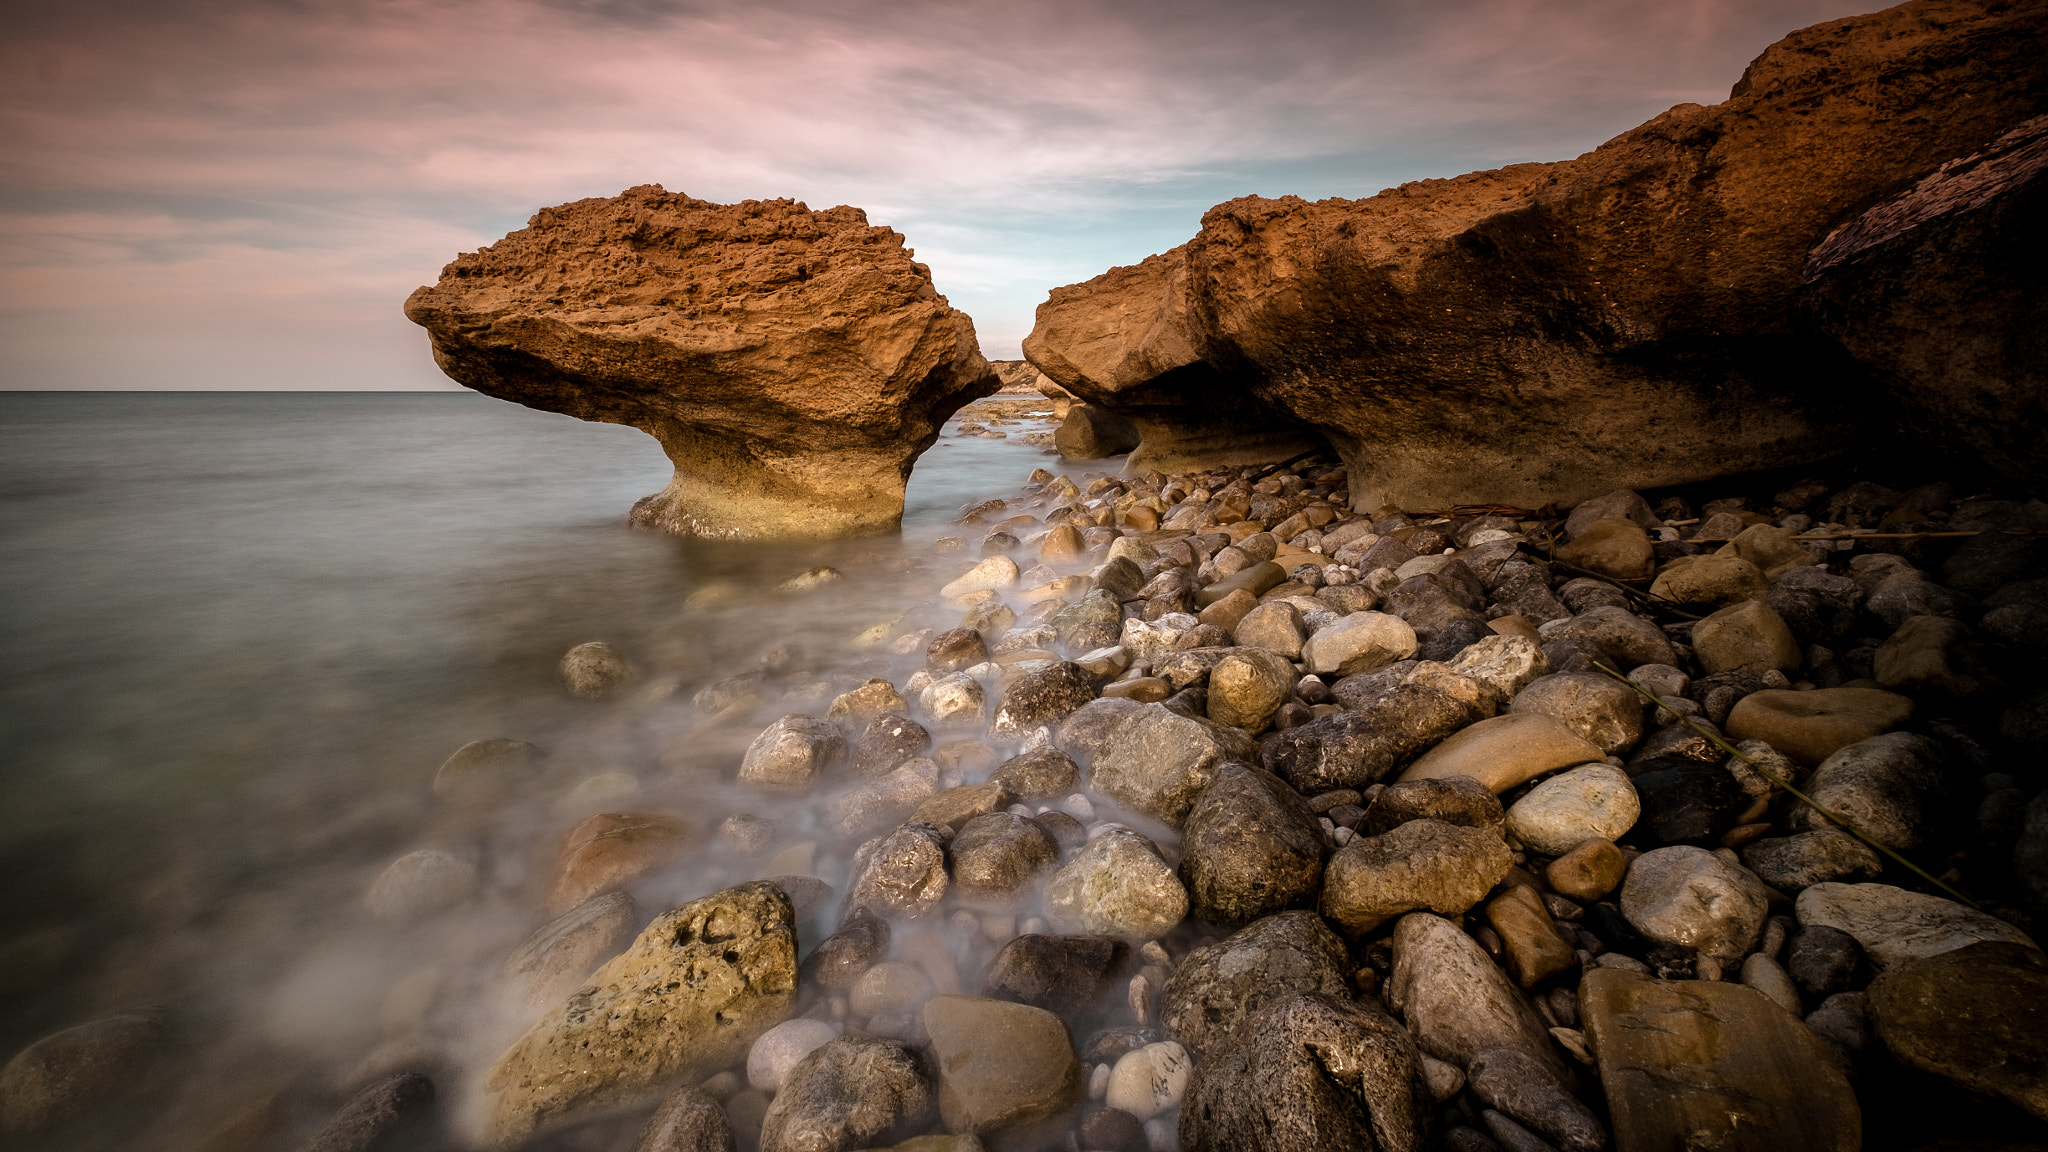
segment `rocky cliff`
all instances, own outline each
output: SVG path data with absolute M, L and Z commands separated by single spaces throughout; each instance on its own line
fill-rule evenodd
M 1360 506 L 1568 502 L 1614 486 L 1653 487 L 1824 457 L 1841 450 L 1885 408 L 1882 381 L 1845 342 L 1800 321 L 1797 297 L 1810 252 L 1833 231 L 1948 161 L 1976 152 L 2048 106 L 2048 4 L 1923 0 L 1798 31 L 1761 54 L 1721 105 L 1681 105 L 1576 159 L 1411 183 L 1363 200 L 1242 197 L 1211 209 L 1196 237 L 1178 249 L 1051 293 L 1024 348 L 1032 363 L 1089 402 L 1127 410 L 1148 432 L 1138 458 L 1203 456 L 1212 446 L 1320 432 L 1345 456 Z
M 543 210 L 523 229 L 447 265 L 437 285 L 416 290 L 406 303 L 406 316 L 428 329 L 441 369 L 468 388 L 533 407 L 641 428 L 658 438 L 676 468 L 668 488 L 635 504 L 633 522 L 681 534 L 728 538 L 822 538 L 887 530 L 899 523 L 909 467 L 957 408 L 999 386 L 978 348 L 970 317 L 951 308 L 899 236 L 847 205 L 817 212 L 789 199 L 718 205 L 647 185 Z

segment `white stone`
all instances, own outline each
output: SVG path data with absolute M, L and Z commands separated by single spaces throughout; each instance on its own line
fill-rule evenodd
M 1795 1016 L 1803 1015 L 1803 1007 L 1795 985 L 1783 968 L 1770 956 L 1761 951 L 1745 957 L 1741 969 L 1742 983 L 1756 990 Z
M 985 558 L 967 572 L 946 585 L 940 591 L 941 596 L 950 600 L 975 592 L 1007 588 L 1016 584 L 1021 574 L 1017 563 L 1007 556 L 999 555 Z
M 970 675 L 957 672 L 933 682 L 919 694 L 920 704 L 926 714 L 935 722 L 942 725 L 969 725 L 983 722 L 986 712 L 986 692 L 980 682 Z
M 770 1093 L 776 1092 L 787 1073 L 807 1055 L 839 1034 L 838 1028 L 826 1021 L 807 1018 L 798 1018 L 786 1021 L 769 1029 L 755 1041 L 749 1052 L 746 1065 L 748 1082 L 751 1087 Z
M 1186 1088 L 1191 1071 L 1191 1062 L 1184 1048 L 1175 1041 L 1160 1041 L 1127 1053 L 1117 1061 L 1109 1076 L 1105 1097 L 1106 1105 L 1128 1112 L 1142 1121 L 1177 1107 Z
M 1950 900 L 1878 883 L 1851 884 L 1828 882 L 1811 885 L 1799 894 L 1794 907 L 1801 926 L 1828 926 L 1854 936 L 1874 965 L 1881 969 L 1902 961 L 1934 956 L 1981 941 L 2006 941 L 2038 949 L 2038 943 L 2014 926 Z
M 1495 634 L 1478 640 L 1456 654 L 1449 664 L 1451 671 L 1478 681 L 1488 687 L 1503 701 L 1510 700 L 1529 683 L 1549 674 L 1550 668 L 1538 644 L 1525 637 Z
M 1618 840 L 1633 827 L 1640 814 L 1640 802 L 1626 772 L 1604 763 L 1589 764 L 1560 773 L 1533 788 L 1506 812 L 1506 830 L 1527 847 L 1548 856 L 1561 856 L 1588 839 Z

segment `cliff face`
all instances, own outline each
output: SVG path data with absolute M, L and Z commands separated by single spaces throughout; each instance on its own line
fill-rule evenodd
M 1949 162 L 1902 195 L 1872 208 L 1828 238 L 1809 259 L 1800 303 L 1813 328 L 1828 335 L 1877 373 L 1899 406 L 1907 426 L 1944 442 L 1971 446 L 1992 468 L 2026 484 L 2048 480 L 2048 266 L 2048 119 L 2041 116 L 2008 133 L 1982 152 Z
M 577 417 L 636 426 L 658 438 L 676 468 L 668 488 L 635 504 L 633 522 L 667 531 L 723 538 L 820 538 L 889 530 L 900 521 L 909 467 L 957 408 L 999 386 L 978 348 L 970 317 L 951 308 L 893 230 L 869 225 L 861 210 L 845 206 L 814 212 L 789 199 L 716 205 L 648 185 L 540 211 L 524 229 L 446 266 L 437 285 L 416 290 L 405 304 L 407 317 L 429 329 L 437 362 L 456 381 L 492 396 Z
M 1802 30 L 1766 50 L 1718 106 L 1681 105 L 1577 159 L 1417 182 L 1363 200 L 1237 199 L 1211 209 L 1194 240 L 1167 253 L 1050 294 L 1024 350 L 1051 378 L 1092 402 L 1143 414 L 1177 413 L 1186 443 L 1227 438 L 1237 425 L 1271 434 L 1311 425 L 1344 454 L 1360 506 L 1568 502 L 1615 488 L 1659 486 L 1822 457 L 1841 450 L 1883 399 L 1879 379 L 1828 333 L 1801 327 L 1795 301 L 1809 253 L 1835 228 L 1934 169 L 2048 109 L 2048 3 L 1918 2 Z

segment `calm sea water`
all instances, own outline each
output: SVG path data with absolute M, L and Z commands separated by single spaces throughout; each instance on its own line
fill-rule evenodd
M 902 537 L 808 545 L 754 546 L 681 541 L 625 528 L 626 508 L 665 483 L 669 466 L 651 437 L 464 394 L 14 394 L 0 394 L 0 1052 L 96 1014 L 149 1003 L 169 1008 L 179 1035 L 175 1070 L 160 1074 L 154 1115 L 193 1125 L 248 1092 L 286 1099 L 282 1133 L 302 1130 L 380 1046 L 417 1038 L 418 1022 L 393 1021 L 392 989 L 410 978 L 421 1002 L 463 1007 L 462 983 L 538 922 L 519 897 L 539 847 L 583 814 L 632 805 L 715 817 L 744 803 L 722 784 L 760 716 L 708 733 L 687 701 L 697 687 L 760 662 L 826 674 L 859 658 L 846 644 L 858 627 L 914 609 L 903 578 L 964 502 L 1012 492 L 1048 456 L 1019 442 L 946 437 L 917 464 Z M 450 839 L 427 790 L 436 766 L 462 742 L 496 734 L 524 737 L 546 748 L 549 788 L 480 839 L 486 895 L 467 913 L 401 932 L 366 923 L 360 907 L 366 885 L 398 852 Z M 590 638 L 618 645 L 639 673 L 630 701 L 598 707 L 568 699 L 554 676 L 562 652 Z M 742 874 L 708 850 L 650 897 L 685 899 Z M 824 562 L 849 578 L 803 599 L 764 595 L 775 580 Z M 447 1023 L 438 1034 L 482 1053 L 518 1022 Z M 734 595 L 717 609 L 685 608 L 690 594 L 716 584 Z M 813 829 L 811 813 L 782 812 L 790 838 Z M 798 709 L 765 702 L 761 717 Z

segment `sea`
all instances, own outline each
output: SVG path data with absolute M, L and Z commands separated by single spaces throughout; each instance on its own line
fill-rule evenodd
M 0 393 L 0 1059 L 51 1032 L 115 1012 L 157 1012 L 173 1039 L 134 1100 L 47 1147 L 196 1148 L 237 1123 L 269 1133 L 254 1146 L 293 1147 L 368 1077 L 425 1049 L 447 1070 L 451 1143 L 466 1082 L 526 1022 L 490 1002 L 496 963 L 543 920 L 530 895 L 562 829 L 597 811 L 664 811 L 694 822 L 701 848 L 634 892 L 643 916 L 748 876 L 753 863 L 725 858 L 712 831 L 721 815 L 745 809 L 776 821 L 779 843 L 817 835 L 818 814 L 805 803 L 739 795 L 728 782 L 748 739 L 783 711 L 806 711 L 873 654 L 853 643 L 872 624 L 914 625 L 939 539 L 967 503 L 1016 493 L 1034 467 L 1058 464 L 1009 425 L 1006 440 L 960 435 L 957 420 L 915 466 L 900 535 L 798 545 L 690 541 L 628 528 L 626 509 L 666 483 L 670 467 L 655 441 L 633 428 L 577 421 L 468 393 Z M 437 766 L 464 742 L 506 735 L 541 746 L 544 768 L 534 789 L 487 830 L 452 826 L 430 790 Z M 448 846 L 479 860 L 481 895 L 426 924 L 388 925 L 365 912 L 364 893 L 393 858 L 422 846 Z M 612 643 L 635 669 L 621 697 L 596 703 L 570 698 L 555 671 L 565 650 L 590 639 Z M 710 729 L 692 697 L 707 684 L 766 666 L 794 693 Z M 781 580 L 823 564 L 844 576 L 802 596 L 775 593 Z

